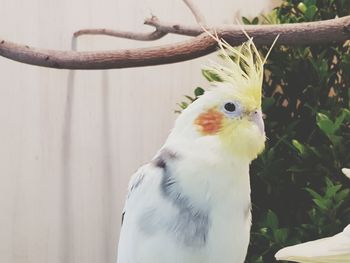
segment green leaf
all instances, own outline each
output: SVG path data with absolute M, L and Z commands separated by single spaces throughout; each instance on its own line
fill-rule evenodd
M 334 184 L 331 180 L 330 178 L 326 177 L 325 176 L 325 180 L 327 188 L 335 186 L 334 185 Z
M 303 1 L 305 5 L 309 7 L 309 6 L 313 6 L 316 5 L 316 0 L 305 0 Z
M 202 71 L 203 76 L 210 82 L 222 82 L 221 78 L 215 73 L 210 70 L 204 69 Z
M 303 13 L 305 13 L 307 9 L 307 6 L 302 2 L 300 2 L 297 6 L 298 9 Z
M 288 236 L 288 229 L 286 228 L 282 228 L 275 230 L 273 233 L 274 237 L 276 241 L 276 242 L 281 244 L 285 243 L 286 240 Z
M 266 217 L 266 223 L 268 227 L 272 229 L 276 229 L 278 226 L 278 219 L 276 215 L 273 211 L 269 209 Z
M 259 23 L 259 19 L 260 18 L 256 17 L 252 20 L 252 24 L 255 25 L 257 25 Z
M 315 15 L 317 13 L 318 9 L 315 5 L 311 5 L 313 6 L 308 6 L 305 12 L 304 13 L 304 14 L 307 18 L 311 20 Z
M 250 20 L 247 18 L 243 16 L 242 19 L 243 23 L 249 25 L 251 24 Z
M 305 146 L 301 144 L 301 143 L 294 139 L 293 141 L 292 139 L 292 142 L 293 146 L 297 149 L 300 154 L 303 155 L 305 154 L 306 150 Z
M 320 113 L 317 113 L 316 119 L 318 127 L 327 135 L 333 134 L 335 130 L 335 126 L 333 122 L 324 114 Z
M 204 94 L 205 91 L 203 91 L 205 90 L 200 87 L 197 87 L 194 91 L 195 96 L 198 97 Z
M 187 108 L 188 107 L 188 103 L 184 102 L 182 102 L 179 104 L 178 105 L 182 110 Z
M 343 186 L 339 185 L 335 185 L 330 187 L 329 186 L 326 190 L 326 193 L 325 194 L 326 198 L 330 198 L 334 196 L 340 189 Z
M 310 195 L 316 199 L 322 199 L 322 196 L 310 188 L 304 188 Z
M 342 190 L 336 194 L 335 199 L 336 202 L 340 202 L 340 201 L 345 199 L 348 198 L 350 191 L 350 189 L 345 189 L 343 190 Z
M 335 131 L 337 131 L 340 127 L 341 125 L 348 116 L 350 113 L 348 110 L 344 109 L 338 117 L 337 116 L 335 120 L 334 127 Z
M 313 199 L 314 203 L 320 208 L 324 210 L 327 210 L 328 208 L 326 204 L 325 200 L 315 199 Z

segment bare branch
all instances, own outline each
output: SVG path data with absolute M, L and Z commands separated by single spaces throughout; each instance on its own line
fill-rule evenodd
M 162 32 L 164 32 L 182 35 L 191 36 L 197 36 L 204 32 L 202 28 L 201 27 L 197 25 L 191 26 L 186 25 L 182 25 L 175 23 L 171 23 L 163 21 L 161 21 L 155 16 L 150 17 L 152 18 L 146 18 L 144 24 L 151 26 L 153 26 L 158 30 Z
M 156 27 L 156 31 L 149 33 L 137 33 L 129 31 L 124 31 L 108 29 L 103 28 L 91 29 L 82 29 L 76 32 L 72 35 L 76 38 L 83 35 L 105 35 L 114 37 L 123 38 L 134 40 L 145 41 L 151 41 L 159 39 L 165 36 L 168 33 L 165 31 L 161 31 L 160 27 L 157 26 L 158 22 L 158 18 L 152 14 L 152 17 L 145 20 L 145 24 Z M 205 19 L 200 11 L 194 4 L 191 0 L 183 0 L 194 16 L 198 24 L 205 25 Z M 200 34 L 195 34 L 198 35 Z
M 205 25 L 206 25 L 206 20 L 204 16 L 201 12 L 194 4 L 192 0 L 183 0 L 184 2 L 190 10 L 194 16 L 198 24 Z
M 209 28 L 214 31 L 225 31 L 229 32 L 233 35 L 242 33 L 242 29 L 246 31 L 250 35 L 270 33 L 273 32 L 281 34 L 287 34 L 292 36 L 293 33 L 297 34 L 294 38 L 296 42 L 299 42 L 300 35 L 308 36 L 303 33 L 306 32 L 311 32 L 316 38 L 316 43 L 319 38 L 323 39 L 323 36 L 318 37 L 317 35 L 318 31 L 323 34 L 329 33 L 329 42 L 332 42 L 333 38 L 333 29 L 337 35 L 342 35 L 341 41 L 343 41 L 344 37 L 350 37 L 350 16 L 345 16 L 345 17 L 321 21 L 304 23 L 269 25 L 227 25 Z M 200 26 L 186 25 L 161 21 L 156 17 L 152 17 L 145 20 L 144 24 L 152 26 L 163 32 L 189 36 L 197 36 L 203 33 L 204 31 Z M 315 43 L 314 39 L 310 39 L 310 43 Z M 340 40 L 334 39 L 335 42 Z M 309 42 L 305 42 L 306 45 Z M 297 44 L 299 43 L 292 43 Z
M 179 43 L 147 48 L 128 49 L 113 51 L 85 52 L 73 51 L 63 51 L 40 49 L 14 43 L 2 40 L 0 40 L 0 55 L 11 59 L 17 61 L 29 64 L 46 67 L 62 69 L 105 69 L 120 68 L 137 67 L 154 65 L 158 65 L 177 62 L 193 59 L 213 52 L 216 48 L 215 41 L 205 33 L 193 39 Z
M 208 54 L 216 50 L 216 42 L 211 37 L 204 33 L 190 40 L 178 43 L 149 48 L 128 49 L 113 51 L 85 52 L 49 50 L 34 48 L 9 42 L 4 40 L 0 40 L 0 55 L 16 61 L 39 66 L 55 68 L 72 69 L 105 69 L 135 67 L 157 65 L 172 63 L 189 60 Z M 256 45 L 270 45 L 278 33 L 280 36 L 277 45 L 287 45 L 322 44 L 336 42 L 342 42 L 350 39 L 350 16 L 346 17 L 323 21 L 295 24 L 269 25 L 255 25 L 243 26 L 247 33 L 254 38 Z M 241 27 L 231 26 L 215 27 L 218 36 L 223 38 L 232 45 L 238 45 L 245 41 L 246 37 L 242 32 Z M 172 33 L 178 33 L 179 28 L 185 27 L 172 27 Z
M 157 29 L 155 31 L 148 33 L 141 33 L 143 32 L 138 33 L 127 31 L 120 31 L 108 29 L 101 28 L 99 29 L 83 29 L 78 31 L 74 33 L 74 37 L 78 37 L 84 35 L 106 35 L 114 37 L 129 39 L 134 40 L 147 41 L 151 41 L 156 40 L 161 38 L 167 34 L 166 32 L 163 32 Z
M 74 38 L 84 35 L 104 35 L 121 38 L 143 41 L 152 41 L 157 40 L 165 36 L 167 33 L 166 31 L 162 31 L 160 26 L 158 26 L 159 22 L 158 18 L 156 16 L 152 16 L 152 17 L 145 20 L 145 25 L 155 26 L 156 30 L 150 33 L 145 33 L 141 32 L 137 33 L 129 31 L 125 31 L 108 29 L 103 28 L 91 29 L 82 29 L 77 31 L 73 34 Z M 192 2 L 192 0 L 183 0 L 190 10 L 195 17 L 196 21 L 200 24 L 205 24 L 205 18 Z M 198 35 L 203 32 L 195 34 Z

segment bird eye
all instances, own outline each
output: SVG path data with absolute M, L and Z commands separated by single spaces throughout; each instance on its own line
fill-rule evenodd
M 236 105 L 232 102 L 227 102 L 224 106 L 225 111 L 229 112 L 227 113 L 231 113 L 235 112 L 236 108 Z
M 222 107 L 222 110 L 225 114 L 226 115 L 231 118 L 235 118 L 240 116 L 242 112 L 242 109 L 240 104 L 236 101 L 228 101 L 224 103 Z

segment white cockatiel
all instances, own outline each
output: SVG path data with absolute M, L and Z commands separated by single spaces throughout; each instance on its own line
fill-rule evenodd
M 123 221 L 118 250 L 118 263 L 243 263 L 248 249 L 251 221 L 251 213 L 249 165 L 264 148 L 265 136 L 261 108 L 263 69 L 264 62 L 251 39 L 238 48 L 234 48 L 218 39 L 225 65 L 213 64 L 207 69 L 223 80 L 190 105 L 179 116 L 171 133 L 163 146 L 150 163 L 145 165 L 138 170 L 131 180 L 123 215 Z M 229 57 L 234 55 L 235 61 Z

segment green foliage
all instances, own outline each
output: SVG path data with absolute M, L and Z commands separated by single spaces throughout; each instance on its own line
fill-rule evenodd
M 273 255 L 282 247 L 335 234 L 341 231 L 350 221 L 350 180 L 341 174 L 341 167 L 350 167 L 350 43 L 328 45 L 302 46 L 297 47 L 281 46 L 274 48 L 265 67 L 263 110 L 266 116 L 265 128 L 268 139 L 265 151 L 251 165 L 251 180 L 253 211 L 253 220 L 251 240 L 246 263 L 269 262 L 276 262 Z M 251 20 L 243 18 L 244 24 L 273 23 L 292 23 L 330 19 L 350 14 L 350 0 L 285 0 L 269 14 Z M 211 82 L 215 77 L 203 71 L 204 76 Z M 261 48 L 266 55 L 268 46 Z
M 340 44 L 296 47 L 283 46 L 274 48 L 265 67 L 263 110 L 266 115 L 265 123 L 268 140 L 265 151 L 252 165 L 252 186 L 253 220 L 251 244 L 246 262 L 275 262 L 274 255 L 281 247 L 335 234 L 350 222 L 350 182 L 341 172 L 341 168 L 350 166 L 350 115 L 349 106 L 350 84 L 350 48 L 348 43 Z M 292 23 L 330 19 L 350 14 L 350 1 L 334 0 L 306 0 L 302 1 L 286 0 L 268 15 L 257 18 L 263 23 Z M 266 53 L 267 47 L 262 48 Z

